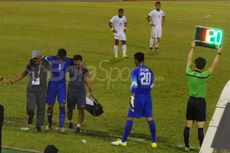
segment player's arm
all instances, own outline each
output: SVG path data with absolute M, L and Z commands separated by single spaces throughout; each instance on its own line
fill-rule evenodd
M 126 34 L 127 28 L 127 22 L 125 22 L 124 27 L 124 31 Z
M 210 68 L 209 69 L 210 73 L 213 73 L 216 68 L 219 64 L 221 54 L 222 48 L 218 48 L 217 54 Z
M 162 19 L 162 27 L 164 24 L 165 20 L 165 16 L 163 16 Z
M 152 22 L 150 14 L 149 16 L 148 14 L 147 19 L 148 23 L 152 26 L 154 26 L 153 22 Z
M 92 82 L 90 77 L 88 73 L 88 71 L 85 77 L 86 86 L 87 86 L 89 93 L 90 96 L 94 96 L 93 95 Z
M 192 61 L 195 47 L 195 42 L 192 42 L 190 50 L 188 56 L 187 60 L 187 64 L 186 67 L 191 66 L 192 65 Z
M 112 21 L 109 21 L 108 26 L 109 24 L 109 27 L 113 33 L 116 33 L 115 28 L 114 30 Z

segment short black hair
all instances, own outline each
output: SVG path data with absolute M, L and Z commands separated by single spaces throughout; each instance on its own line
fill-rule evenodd
M 196 68 L 197 68 L 201 70 L 205 68 L 206 64 L 206 59 L 202 57 L 199 57 L 195 59 L 195 64 Z
M 82 61 L 83 59 L 84 58 L 80 55 L 74 55 L 73 60 L 80 61 L 78 60 Z
M 122 8 L 118 9 L 118 12 L 122 11 L 123 12 L 125 11 L 123 10 L 125 9 Z
M 44 153 L 58 153 L 58 149 L 53 145 L 49 145 L 45 148 Z
M 62 58 L 66 57 L 67 53 L 68 52 L 64 49 L 62 48 L 58 50 L 57 55 L 58 56 L 61 58 Z
M 155 2 L 155 5 L 162 4 L 160 3 L 162 2 L 159 1 Z
M 136 52 L 138 53 L 135 53 L 134 57 L 137 61 L 138 59 L 138 62 L 144 62 L 144 53 L 140 52 Z

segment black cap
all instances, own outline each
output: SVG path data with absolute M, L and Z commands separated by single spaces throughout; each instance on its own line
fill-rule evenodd
M 44 153 L 58 153 L 58 149 L 53 145 L 49 145 L 45 148 Z

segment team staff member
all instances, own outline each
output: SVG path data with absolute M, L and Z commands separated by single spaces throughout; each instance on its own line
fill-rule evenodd
M 42 57 L 39 51 L 33 51 L 32 54 L 32 58 L 26 66 L 24 71 L 18 76 L 13 80 L 11 82 L 12 84 L 17 82 L 21 80 L 25 77 L 27 76 L 29 77 L 28 81 L 27 90 L 27 104 L 26 108 L 28 117 L 28 124 L 30 128 L 32 124 L 34 116 L 34 112 L 37 106 L 36 130 L 39 132 L 42 131 L 42 127 L 44 123 L 45 107 L 46 100 L 47 96 L 47 72 L 50 68 L 49 62 L 42 58 Z
M 186 70 L 189 92 L 190 97 L 188 102 L 186 116 L 187 120 L 187 124 L 184 130 L 184 135 L 185 151 L 189 151 L 189 145 L 190 129 L 192 128 L 194 121 L 197 121 L 198 131 L 198 136 L 200 144 L 201 145 L 202 145 L 204 137 L 204 130 L 206 119 L 206 102 L 205 98 L 206 94 L 206 82 L 207 80 L 211 75 L 212 74 L 219 63 L 221 52 L 221 48 L 218 48 L 218 51 L 216 56 L 211 66 L 208 70 L 204 71 L 205 65 L 206 65 L 206 61 L 204 58 L 200 57 L 196 58 L 195 61 L 195 67 L 193 70 L 192 65 L 192 61 L 195 47 L 195 43 L 193 41 L 190 51 L 188 55 Z
M 91 96 L 93 96 L 93 92 L 91 84 L 91 81 L 89 77 L 89 73 L 87 68 L 83 66 L 83 59 L 81 55 L 75 55 L 73 58 L 73 63 L 72 67 L 71 65 L 69 70 L 70 80 L 68 85 L 67 100 L 68 113 L 67 114 L 69 122 L 69 128 L 72 129 L 73 127 L 72 119 L 73 111 L 74 107 L 75 109 L 75 105 L 77 105 L 78 111 L 78 119 L 76 127 L 76 132 L 81 132 L 81 126 L 84 120 L 84 111 L 86 100 L 86 86 L 88 89 L 90 97 Z

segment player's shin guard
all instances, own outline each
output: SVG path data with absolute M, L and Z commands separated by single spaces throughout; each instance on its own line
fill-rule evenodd
M 189 127 L 185 127 L 184 132 L 184 141 L 185 147 L 188 147 L 189 149 L 189 144 L 190 132 L 190 128 Z
M 150 48 L 152 48 L 154 43 L 154 38 L 152 36 L 150 39 Z
M 125 43 L 124 45 L 122 45 L 123 56 L 126 56 L 127 46 Z
M 133 121 L 129 120 L 128 119 L 124 130 L 124 134 L 122 140 L 122 142 L 126 142 L 129 135 L 132 129 L 133 123 Z
M 154 120 L 147 122 L 149 123 L 150 133 L 151 131 L 152 142 L 155 143 L 156 141 L 156 128 Z
M 204 129 L 202 128 L 198 128 L 198 137 L 200 145 L 201 147 L 204 139 Z
M 159 48 L 159 39 L 156 39 L 156 48 Z
M 114 51 L 115 57 L 117 55 L 118 49 L 118 45 L 114 45 Z
M 62 128 L 64 127 L 65 117 L 65 107 L 60 107 L 59 118 L 59 127 Z

